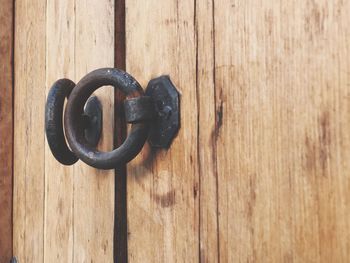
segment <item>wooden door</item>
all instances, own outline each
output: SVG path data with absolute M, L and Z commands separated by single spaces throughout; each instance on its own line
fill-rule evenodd
M 7 11 L 15 16 L 6 20 L 7 44 L 0 50 L 7 67 L 1 71 L 1 78 L 11 85 L 11 44 L 14 36 L 14 96 L 13 113 L 0 118 L 0 130 L 11 133 L 14 126 L 13 163 L 13 252 L 0 252 L 0 260 L 12 254 L 21 262 L 310 262 L 347 262 L 350 255 L 350 58 L 350 2 L 319 0 L 274 1 L 270 0 L 193 0 L 116 0 L 24 0 L 16 1 L 0 0 L 9 4 Z M 140 154 L 125 167 L 107 171 L 94 169 L 81 162 L 69 167 L 63 166 L 54 159 L 47 145 L 44 132 L 44 107 L 50 85 L 59 78 L 66 77 L 76 82 L 93 69 L 114 66 L 125 69 L 145 87 L 150 79 L 165 74 L 169 75 L 181 94 L 181 127 L 169 150 L 154 150 L 147 143 Z M 103 133 L 99 149 L 110 150 L 124 138 L 125 126 L 120 110 L 122 97 L 109 86 L 96 92 L 103 104 Z M 10 236 L 12 231 L 1 228 L 11 220 L 8 204 L 12 195 L 11 180 L 7 176 L 0 185 L 0 197 L 8 200 L 0 204 L 7 212 L 0 215 L 0 232 Z M 1 174 L 11 174 L 11 157 L 1 152 Z M 0 238 L 0 247 L 12 251 L 12 238 Z M 1 103 L 11 108 L 12 95 L 1 96 Z M 1 141 L 2 149 L 12 149 L 11 139 Z

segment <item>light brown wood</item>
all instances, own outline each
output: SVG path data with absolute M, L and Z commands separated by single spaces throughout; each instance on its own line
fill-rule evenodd
M 217 183 L 218 183 L 216 162 L 217 160 L 216 146 L 217 130 L 220 125 L 220 113 L 216 113 L 216 94 L 214 82 L 214 25 L 213 0 L 196 0 L 196 23 L 197 45 L 197 99 L 199 103 L 198 112 L 198 119 L 199 123 L 198 132 L 198 148 L 200 179 L 199 187 L 200 203 L 200 220 L 199 224 L 200 230 L 199 234 L 200 244 L 200 262 L 209 262 L 211 263 L 218 262 L 218 246 L 219 242 L 218 229 L 218 206 L 217 202 L 218 192 Z
M 45 39 L 46 29 L 46 1 L 42 0 L 15 1 L 15 86 L 14 125 L 14 221 L 14 253 L 21 262 L 43 262 L 44 240 L 44 200 L 45 156 L 44 145 L 45 141 L 44 132 L 45 81 L 46 43 Z
M 14 253 L 20 262 L 113 262 L 114 192 L 114 171 L 99 171 L 79 162 L 72 167 L 64 167 L 56 161 L 48 148 L 44 134 L 44 110 L 46 94 L 55 80 L 66 77 L 78 82 L 86 73 L 100 67 L 114 66 L 114 4 L 110 1 L 48 1 L 16 1 L 16 45 L 15 70 L 16 74 L 15 93 L 15 170 Z M 105 88 L 97 93 L 103 104 L 103 136 L 98 148 L 109 151 L 113 146 L 113 105 L 114 95 L 112 88 Z
M 349 1 L 304 0 L 290 1 L 237 1 L 217 0 L 215 4 L 215 66 L 216 106 L 220 109 L 221 123 L 217 139 L 220 253 L 220 262 L 348 262 L 350 253 L 350 134 L 350 103 L 349 72 L 350 54 Z
M 45 217 L 44 225 L 45 229 L 44 238 L 44 262 L 73 262 L 74 244 L 74 226 L 80 221 L 75 221 L 73 216 L 74 202 L 74 185 L 75 181 L 74 170 L 73 166 L 65 166 L 61 164 L 53 157 L 46 141 L 45 142 Z M 60 78 L 68 78 L 76 82 L 75 69 L 76 62 L 75 57 L 75 38 L 76 34 L 75 21 L 75 1 L 71 0 L 63 1 L 47 1 L 46 10 L 46 68 L 46 96 L 54 82 Z
M 12 173 L 13 169 L 12 165 L 13 157 L 13 73 L 13 66 L 12 62 L 13 48 L 13 0 L 0 0 L 0 61 L 1 59 L 0 68 L 0 262 L 8 262 L 12 256 L 12 206 L 13 178 Z
M 128 167 L 128 196 L 129 262 L 197 262 L 287 262 L 348 262 L 350 247 L 350 193 L 349 160 L 350 156 L 349 53 L 350 39 L 349 18 L 350 4 L 344 1 L 309 0 L 305 1 L 192 1 L 185 3 L 181 1 L 147 1 L 128 0 L 126 17 L 127 37 L 127 69 L 145 86 L 150 78 L 166 73 L 171 75 L 181 92 L 181 130 L 170 151 L 153 152 L 147 147 L 141 156 Z M 194 202 L 188 202 L 190 186 L 193 186 Z
M 198 189 L 199 185 L 197 128 L 198 128 L 196 91 L 196 56 L 195 7 L 194 2 L 178 0 L 153 1 L 126 0 L 126 24 L 126 69 L 131 74 L 145 87 L 150 79 L 163 74 L 170 74 L 172 80 L 181 93 L 181 130 L 169 150 L 152 151 L 147 144 L 144 148 L 142 154 L 135 160 L 128 164 L 128 227 L 129 231 L 128 242 L 129 262 L 199 262 L 199 198 Z

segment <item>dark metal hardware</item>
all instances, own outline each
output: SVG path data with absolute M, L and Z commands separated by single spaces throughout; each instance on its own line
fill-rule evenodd
M 53 84 L 49 92 L 45 109 L 45 127 L 47 140 L 51 151 L 56 159 L 61 163 L 65 165 L 71 165 L 78 161 L 78 159 L 74 153 L 68 148 L 65 138 L 63 128 L 63 111 L 65 99 L 68 98 L 71 92 L 75 86 L 74 82 L 68 79 L 60 79 Z M 86 104 L 85 107 L 84 113 L 81 117 L 86 138 L 90 145 L 96 146 L 100 137 L 102 129 L 102 108 L 100 103 L 96 97 L 91 97 Z
M 150 81 L 145 94 L 139 83 L 128 73 L 114 68 L 103 68 L 90 72 L 76 84 L 67 79 L 62 79 L 54 83 L 49 93 L 46 106 L 46 134 L 51 151 L 58 161 L 67 165 L 73 164 L 79 159 L 91 166 L 101 169 L 112 169 L 133 159 L 141 150 L 150 134 L 150 144 L 155 147 L 168 147 L 175 136 L 179 127 L 179 95 L 168 76 L 163 76 Z M 102 109 L 101 105 L 96 97 L 89 98 L 94 91 L 105 85 L 111 85 L 121 90 L 126 96 L 124 103 L 126 121 L 132 125 L 129 135 L 120 147 L 109 152 L 97 151 L 96 146 L 101 135 L 102 125 Z M 63 118 L 65 133 L 63 131 L 62 117 L 65 98 L 68 98 Z M 66 136 L 70 149 L 69 149 L 65 140 Z
M 146 89 L 146 95 L 151 97 L 154 105 L 155 113 L 154 120 L 150 129 L 150 133 L 148 141 L 152 147 L 165 148 L 169 147 L 173 139 L 176 135 L 178 131 L 180 126 L 179 111 L 179 94 L 175 87 L 172 83 L 169 76 L 161 76 L 150 81 Z
M 17 263 L 18 262 L 16 258 L 15 257 L 11 257 L 13 258 L 10 260 L 10 263 Z
M 152 98 L 147 96 L 142 96 L 140 97 L 128 99 L 124 101 L 124 108 L 126 120 L 129 123 L 135 123 L 142 120 L 152 120 L 154 117 L 154 112 Z
M 87 141 L 91 146 L 95 147 L 97 146 L 101 136 L 102 132 L 102 125 L 103 115 L 102 106 L 100 102 L 96 96 L 93 96 L 89 98 L 84 107 L 83 121 L 84 121 L 83 127 L 85 127 L 84 131 L 84 135 Z

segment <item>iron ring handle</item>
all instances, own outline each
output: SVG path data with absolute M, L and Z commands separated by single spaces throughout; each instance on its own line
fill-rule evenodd
M 45 108 L 45 127 L 46 135 L 49 147 L 52 153 L 57 160 L 61 163 L 65 165 L 71 165 L 77 162 L 79 160 L 76 156 L 68 147 L 65 138 L 63 128 L 63 111 L 65 99 L 68 98 L 71 92 L 75 86 L 74 82 L 68 79 L 60 79 L 53 84 L 48 94 L 47 101 Z
M 146 97 L 140 85 L 132 76 L 125 72 L 114 68 L 101 68 L 93 71 L 80 80 L 74 88 L 69 97 L 66 107 L 64 116 L 65 132 L 69 145 L 78 158 L 89 165 L 101 169 L 112 169 L 121 164 L 125 164 L 134 158 L 141 150 L 147 139 L 149 130 L 151 116 L 150 113 L 151 100 Z M 127 122 L 132 123 L 131 131 L 126 139 L 120 147 L 109 152 L 101 152 L 89 145 L 84 136 L 84 131 L 81 117 L 85 103 L 93 92 L 99 88 L 107 85 L 111 85 L 121 90 L 126 96 L 125 105 Z M 137 107 L 139 110 L 132 112 Z M 134 104 L 134 108 L 129 106 Z M 139 109 L 144 107 L 144 111 Z M 138 115 L 139 112 L 144 114 Z

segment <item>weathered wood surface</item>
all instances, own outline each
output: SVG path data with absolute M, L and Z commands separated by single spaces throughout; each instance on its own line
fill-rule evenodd
M 13 180 L 12 173 L 13 169 L 12 165 L 13 155 L 13 85 L 13 58 L 13 0 L 0 0 L 0 70 L 0 262 L 8 262 L 12 255 L 12 202 Z
M 78 0 L 52 1 L 16 1 L 16 31 L 15 64 L 16 81 L 15 86 L 15 180 L 14 251 L 20 262 L 111 262 L 113 258 L 114 194 L 114 172 L 93 169 L 80 162 L 71 167 L 64 167 L 55 160 L 49 150 L 44 135 L 44 115 L 45 97 L 52 83 L 59 78 L 66 77 L 78 82 L 87 72 L 100 67 L 114 66 L 114 4 L 110 1 L 82 1 Z M 104 133 L 99 148 L 105 150 L 111 149 L 113 145 L 113 89 L 105 88 L 97 93 L 103 104 L 104 116 Z
M 348 262 L 350 255 L 350 99 L 349 73 L 350 53 L 350 1 L 305 0 L 289 1 L 239 1 L 217 0 L 215 4 L 215 71 L 216 103 L 220 118 L 217 132 L 217 165 L 218 173 L 220 262 Z
M 181 92 L 181 130 L 170 150 L 151 153 L 148 147 L 140 157 L 128 167 L 128 196 L 129 262 L 184 262 L 237 262 L 348 262 L 350 247 L 350 172 L 350 101 L 349 74 L 350 52 L 349 3 L 345 1 L 312 0 L 304 1 L 231 1 L 227 0 L 209 1 L 149 1 L 127 0 L 126 29 L 127 35 L 127 69 L 145 86 L 150 78 L 169 73 Z
M 57 162 L 51 153 L 45 140 L 45 212 L 44 225 L 45 229 L 44 238 L 44 262 L 73 262 L 74 248 L 74 217 L 73 212 L 74 196 L 74 168 L 71 166 L 64 166 Z M 46 10 L 47 14 L 46 31 L 46 96 L 52 84 L 59 78 L 63 77 L 76 80 L 75 73 L 75 50 L 74 46 L 75 40 L 75 20 L 74 1 L 60 1 L 58 4 L 53 1 L 47 1 Z
M 200 262 L 209 262 L 211 263 L 218 262 L 218 247 L 219 243 L 218 226 L 218 187 L 217 158 L 216 143 L 217 133 L 221 122 L 220 107 L 217 112 L 214 66 L 215 59 L 214 48 L 214 23 L 215 19 L 213 11 L 214 4 L 212 0 L 201 0 L 196 2 L 196 16 L 197 56 L 197 99 L 199 104 L 198 109 L 198 152 L 200 176 L 199 190 L 200 200 L 200 213 L 199 232 L 200 246 L 199 248 Z
M 151 78 L 164 74 L 170 74 L 173 82 L 181 93 L 181 130 L 169 150 L 152 151 L 147 144 L 137 159 L 128 164 L 128 185 L 127 189 L 128 205 L 128 227 L 129 233 L 128 240 L 129 262 L 198 262 L 199 234 L 199 176 L 197 151 L 198 147 L 197 136 L 198 121 L 197 114 L 196 69 L 196 36 L 194 20 L 195 16 L 195 7 L 193 1 L 156 1 L 126 0 L 126 69 L 131 74 L 145 87 Z
M 15 1 L 15 62 L 15 84 L 14 91 L 15 95 L 14 106 L 14 216 L 14 253 L 21 262 L 43 262 L 44 256 L 44 238 L 45 168 L 45 154 L 44 147 L 45 141 L 44 126 L 45 87 L 46 73 L 45 69 L 46 59 L 46 1 L 41 0 L 27 1 Z

